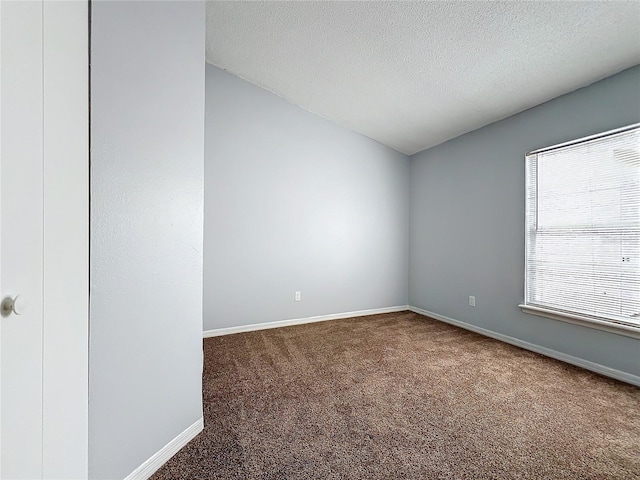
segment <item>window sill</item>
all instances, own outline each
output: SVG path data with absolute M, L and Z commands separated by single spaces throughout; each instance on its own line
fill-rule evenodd
M 616 334 L 630 337 L 640 339 L 640 327 L 628 325 L 618 324 L 585 316 L 558 311 L 530 305 L 520 304 L 519 306 L 523 312 L 529 314 L 567 322 Z

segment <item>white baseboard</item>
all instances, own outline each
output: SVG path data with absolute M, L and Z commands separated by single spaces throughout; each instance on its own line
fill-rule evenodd
M 175 454 L 203 430 L 205 425 L 202 417 L 172 440 L 160 450 L 147 460 L 129 475 L 124 480 L 147 480 Z
M 541 346 L 534 344 L 476 326 L 438 314 L 408 305 L 407 309 L 416 313 L 460 327 L 525 349 L 571 364 L 575 365 L 600 374 L 638 386 L 640 386 L 640 377 L 629 373 L 607 367 L 600 364 L 576 357 Z
M 348 318 L 371 315 L 404 311 L 410 310 L 406 304 L 401 306 L 396 306 L 383 308 L 364 310 L 325 315 L 286 320 L 247 325 L 209 330 L 203 332 L 203 338 L 253 331 L 297 325 L 316 322 Z

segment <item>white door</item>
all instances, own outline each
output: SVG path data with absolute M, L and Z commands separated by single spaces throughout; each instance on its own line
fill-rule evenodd
M 0 479 L 42 478 L 42 450 L 43 305 L 43 8 L 43 2 L 8 1 L 2 0 L 0 6 L 0 285 L 0 299 L 20 297 L 18 304 L 23 311 L 4 313 L 0 320 Z

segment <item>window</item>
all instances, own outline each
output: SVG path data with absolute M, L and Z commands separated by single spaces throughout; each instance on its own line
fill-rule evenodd
M 535 151 L 526 155 L 526 225 L 525 302 L 520 306 L 525 312 L 584 324 L 640 338 L 640 124 L 559 145 Z

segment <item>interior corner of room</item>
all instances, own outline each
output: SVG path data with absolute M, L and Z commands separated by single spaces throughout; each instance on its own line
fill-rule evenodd
M 206 97 L 204 327 L 206 336 L 307 321 L 393 307 L 407 308 L 635 383 L 640 380 L 638 339 L 523 313 L 520 308 L 524 287 L 524 154 L 532 149 L 638 122 L 640 67 L 635 67 L 409 157 L 353 132 L 349 132 L 209 63 L 206 67 Z M 302 302 L 294 301 L 294 291 L 302 291 Z M 475 307 L 470 309 L 467 297 L 474 296 Z

